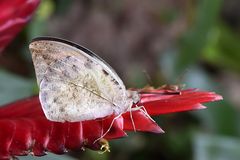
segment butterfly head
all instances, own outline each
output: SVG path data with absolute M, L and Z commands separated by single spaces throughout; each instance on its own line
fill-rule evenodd
M 139 102 L 140 100 L 140 96 L 138 92 L 136 91 L 134 91 L 128 90 L 128 96 L 131 100 L 133 104 L 135 104 Z

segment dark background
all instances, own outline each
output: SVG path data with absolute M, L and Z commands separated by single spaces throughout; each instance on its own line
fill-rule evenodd
M 185 84 L 187 88 L 199 88 L 216 92 L 224 96 L 224 101 L 208 104 L 209 108 L 205 110 L 159 116 L 155 118 L 158 123 L 167 133 L 161 135 L 146 133 L 131 133 L 127 138 L 111 141 L 111 152 L 101 155 L 96 152 L 88 150 L 81 153 L 72 153 L 62 156 L 58 156 L 51 154 L 42 158 L 33 158 L 37 159 L 70 159 L 97 160 L 101 159 L 128 160 L 158 159 L 165 160 L 240 160 L 240 126 L 239 122 L 240 106 L 240 0 L 119 0 L 115 1 L 109 0 L 43 0 L 32 20 L 4 52 L 0 60 L 0 104 L 5 104 L 21 98 L 36 94 L 38 90 L 30 54 L 27 46 L 33 37 L 47 35 L 71 40 L 92 50 L 108 62 L 117 72 L 123 80 L 127 87 L 143 87 L 147 85 L 160 86 L 167 83 L 180 85 Z M 30 155 L 20 159 L 33 159 Z

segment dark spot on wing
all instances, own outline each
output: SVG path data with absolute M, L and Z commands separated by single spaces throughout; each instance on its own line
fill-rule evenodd
M 58 99 L 56 96 L 53 100 L 54 103 L 56 103 Z
M 65 108 L 62 107 L 58 110 L 61 112 L 65 112 Z
M 72 66 L 72 70 L 75 72 L 77 72 L 77 66 L 73 64 Z
M 62 71 L 64 76 L 69 77 L 70 77 L 70 73 L 66 70 L 65 70 L 63 71 Z
M 66 56 L 66 59 L 70 59 L 71 56 Z
M 102 69 L 103 72 L 107 77 L 109 74 L 106 70 Z
M 49 55 L 45 54 L 43 54 L 42 57 L 44 60 L 52 59 L 51 58 Z
M 75 92 L 77 91 L 74 91 L 72 95 L 73 99 L 77 99 L 75 98 L 77 97 Z
M 117 85 L 119 85 L 119 83 L 114 79 L 111 80 Z
M 54 72 L 55 70 L 51 67 L 48 68 L 48 69 L 50 73 Z M 43 77 L 47 80 L 45 81 L 49 81 L 49 78 L 46 76 Z
M 116 85 L 120 85 L 119 84 L 115 79 L 114 82 Z
M 89 69 L 93 68 L 92 67 L 92 65 L 93 61 L 89 59 L 87 59 L 87 60 L 84 64 L 85 67 Z

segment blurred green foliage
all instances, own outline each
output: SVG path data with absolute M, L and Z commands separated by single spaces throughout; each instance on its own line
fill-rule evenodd
M 39 35 L 45 34 L 46 32 L 46 28 L 47 22 L 50 17 L 53 13 L 55 9 L 55 5 L 53 1 L 51 0 L 43 0 L 40 4 L 39 8 L 38 9 L 34 18 L 28 26 L 26 34 L 27 34 L 29 40 L 30 40 L 35 37 Z
M 211 30 L 209 38 L 208 43 L 204 49 L 205 49 L 204 56 L 207 61 L 218 66 L 227 68 L 236 72 L 240 72 L 240 67 L 239 63 L 240 55 L 239 53 L 240 49 L 240 39 L 239 35 L 235 35 L 235 31 L 233 31 L 227 26 L 221 23 L 218 23 L 218 26 Z
M 238 160 L 240 156 L 239 150 L 240 148 L 239 143 L 240 143 L 239 139 L 230 137 L 223 137 L 214 135 L 198 134 L 195 137 L 194 143 L 195 149 L 196 147 L 194 159 L 197 160 L 221 160 L 219 159 L 228 160 Z
M 31 96 L 33 93 L 33 81 L 16 75 L 11 74 L 3 70 L 0 70 L 0 105 L 1 105 L 12 102 L 13 101 Z
M 204 47 L 208 44 L 208 39 L 209 33 L 212 29 L 217 23 L 219 19 L 219 15 L 221 7 L 222 1 L 223 0 L 201 0 L 196 7 L 195 19 L 189 31 L 184 34 L 179 45 L 180 45 L 179 50 L 181 54 L 179 54 L 178 61 L 176 62 L 176 66 L 175 70 L 177 74 L 182 73 L 186 68 L 195 63 L 200 59 L 203 52 Z

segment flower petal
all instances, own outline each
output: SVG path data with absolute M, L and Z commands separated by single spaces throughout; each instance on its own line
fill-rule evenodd
M 172 93 L 172 94 L 168 92 L 167 93 L 163 90 L 155 90 L 147 91 L 153 94 L 142 94 L 141 97 L 141 101 L 137 104 L 144 106 L 149 114 L 152 115 L 157 115 L 170 113 L 175 112 L 191 110 L 200 109 L 206 108 L 199 104 L 203 103 L 215 101 L 222 100 L 222 96 L 219 95 L 213 92 L 199 91 L 195 89 L 189 89 L 187 90 L 183 90 L 178 94 Z
M 16 34 L 20 32 L 23 27 L 30 19 L 34 11 L 37 7 L 40 2 L 40 0 L 1 0 L 0 3 L 0 10 L 1 8 L 0 17 L 0 52 L 9 44 L 16 35 Z
M 148 115 L 157 115 L 174 112 L 196 109 L 202 109 L 206 107 L 201 104 L 202 103 L 214 101 L 223 99 L 222 97 L 212 92 L 200 91 L 193 89 L 184 90 L 179 93 L 171 90 L 155 89 L 157 90 L 152 90 L 148 93 L 141 94 L 141 99 L 137 106 L 134 105 L 131 112 L 127 112 L 117 117 L 111 116 L 101 119 L 70 123 L 71 122 L 60 123 L 47 120 L 41 108 L 41 105 L 37 96 L 21 100 L 11 104 L 6 105 L 0 108 L 0 126 L 2 130 L 0 134 L 0 158 L 10 158 L 11 155 L 26 155 L 31 151 L 34 155 L 41 156 L 46 154 L 45 151 L 49 151 L 58 154 L 62 154 L 68 150 L 81 150 L 85 147 L 98 150 L 104 145 L 106 150 L 110 149 L 105 139 L 101 143 L 95 142 L 97 139 L 102 138 L 109 140 L 126 136 L 125 131 L 145 131 L 157 133 L 162 133 L 164 132 Z M 145 114 L 144 107 L 147 111 Z M 106 133 L 105 137 L 101 137 Z
M 156 123 L 152 120 L 143 112 L 139 110 L 135 110 L 137 111 L 132 111 L 132 118 L 131 120 L 131 116 L 130 112 L 123 114 L 124 124 L 124 130 L 133 131 L 134 131 L 134 126 L 132 125 L 136 125 L 135 126 L 136 131 L 144 131 L 156 133 L 164 133 L 164 131 L 159 127 L 157 123 Z

